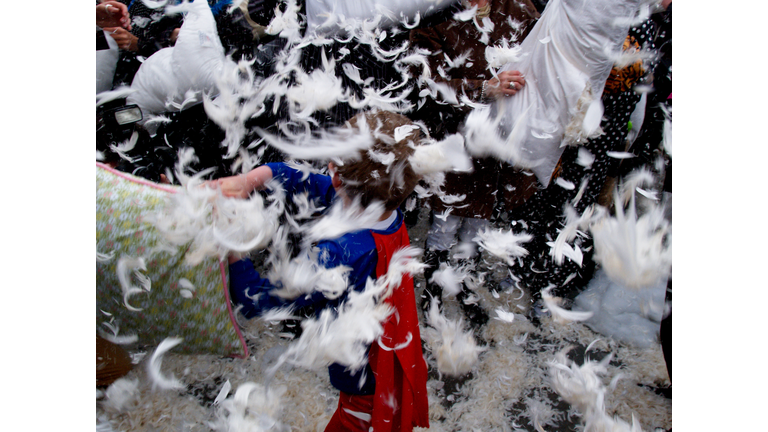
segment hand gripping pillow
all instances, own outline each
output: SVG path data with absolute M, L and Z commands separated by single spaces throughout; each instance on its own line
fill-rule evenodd
M 195 266 L 187 265 L 184 260 L 187 249 L 179 248 L 176 253 L 156 250 L 161 240 L 156 230 L 142 219 L 161 205 L 169 193 L 175 193 L 175 189 L 157 184 L 117 171 L 97 162 L 96 177 L 96 241 L 97 245 L 96 280 L 96 324 L 100 335 L 109 339 L 117 331 L 118 338 L 136 336 L 140 345 L 157 345 L 167 337 L 181 337 L 185 340 L 178 346 L 178 352 L 187 354 L 204 353 L 247 358 L 248 350 L 236 321 L 229 298 L 227 266 L 215 259 L 207 259 Z M 139 258 L 143 258 L 147 270 L 137 271 L 150 279 L 149 291 L 143 279 L 130 269 L 128 284 L 136 288 L 126 300 L 118 274 L 118 263 L 132 269 L 138 267 Z

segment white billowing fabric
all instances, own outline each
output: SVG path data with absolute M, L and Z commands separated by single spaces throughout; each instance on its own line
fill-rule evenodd
M 665 309 L 665 296 L 667 280 L 663 280 L 652 286 L 639 289 L 627 287 L 611 280 L 602 269 L 598 269 L 585 290 L 576 297 L 572 310 L 577 311 L 592 311 L 594 316 L 583 322 L 593 330 L 622 342 L 630 343 L 643 348 L 647 348 L 658 344 L 658 333 Z
M 613 65 L 612 55 L 620 50 L 629 30 L 629 18 L 635 16 L 645 0 L 550 0 L 536 25 L 520 46 L 522 55 L 520 61 L 506 64 L 499 71 L 518 70 L 526 77 L 526 85 L 513 97 L 497 99 L 493 106 L 494 112 L 501 113 L 500 131 L 504 137 L 511 137 L 508 144 L 521 148 L 522 160 L 508 161 L 514 165 L 529 167 L 536 175 L 540 183 L 546 187 L 566 145 L 583 143 L 590 137 L 599 135 L 599 120 L 602 115 L 601 94 Z M 513 131 L 516 120 L 523 118 L 518 127 Z
M 109 50 L 96 50 L 96 94 L 111 90 L 113 84 L 113 80 L 119 55 L 119 47 L 115 40 L 111 37 L 110 33 L 97 28 L 97 31 L 103 31 L 107 42 L 109 46 Z
M 145 115 L 162 113 L 170 110 L 168 102 L 181 105 L 190 95 L 190 91 L 195 93 L 195 102 L 189 103 L 184 107 L 192 106 L 202 102 L 202 93 L 209 94 L 216 91 L 216 77 L 222 70 L 227 59 L 222 45 L 219 39 L 213 15 L 206 1 L 195 1 L 186 15 L 174 47 L 161 49 L 144 61 L 134 77 L 131 87 L 136 92 L 128 97 L 128 104 L 136 103 Z
M 412 22 L 417 13 L 423 18 L 441 10 L 450 5 L 457 2 L 457 0 L 310 0 L 306 2 L 307 26 L 307 31 L 330 32 L 337 30 L 336 28 L 319 28 L 327 19 L 329 15 L 333 14 L 350 19 L 371 20 L 377 15 L 381 15 L 380 28 L 390 25 L 405 18 Z

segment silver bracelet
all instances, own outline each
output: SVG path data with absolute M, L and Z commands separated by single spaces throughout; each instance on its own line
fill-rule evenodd
M 482 85 L 481 96 L 480 101 L 486 100 L 485 99 L 485 97 L 486 89 L 488 81 L 486 80 L 484 80 Z

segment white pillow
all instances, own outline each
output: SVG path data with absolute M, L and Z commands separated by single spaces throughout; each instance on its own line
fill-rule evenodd
M 108 32 L 102 30 L 97 28 L 97 31 L 102 31 L 109 46 L 109 49 L 96 51 L 96 94 L 111 90 L 113 84 L 113 80 L 119 55 L 119 49 L 118 45 Z
M 508 161 L 522 166 L 538 163 L 532 170 L 542 185 L 546 187 L 566 145 L 584 143 L 590 136 L 585 129 L 583 120 L 590 106 L 597 112 L 605 83 L 613 66 L 613 56 L 618 53 L 628 33 L 630 24 L 628 18 L 635 15 L 644 0 L 550 0 L 540 19 L 522 43 L 520 61 L 504 65 L 499 71 L 518 70 L 526 77 L 526 85 L 513 97 L 496 99 L 495 108 L 503 113 L 502 129 L 510 135 L 517 120 L 527 113 L 527 119 L 513 135 L 520 138 L 509 145 L 519 146 L 519 154 L 526 155 L 522 161 Z
M 135 75 L 131 88 L 136 91 L 128 99 L 128 103 L 136 103 L 145 115 L 154 114 L 177 110 L 170 103 L 187 108 L 202 102 L 202 92 L 208 94 L 216 91 L 216 77 L 221 71 L 226 58 L 223 47 L 219 39 L 213 15 L 206 1 L 197 1 L 191 3 L 174 47 L 161 49 L 145 60 Z M 196 94 L 193 102 L 188 102 L 192 93 Z

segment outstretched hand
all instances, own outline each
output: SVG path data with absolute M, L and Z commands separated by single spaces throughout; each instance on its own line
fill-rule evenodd
M 486 87 L 486 96 L 496 98 L 502 96 L 511 96 L 516 94 L 525 84 L 525 79 L 519 71 L 503 71 L 498 74 L 498 76 L 488 80 Z
M 96 6 L 96 25 L 104 30 L 108 27 L 118 27 L 127 30 L 131 30 L 130 16 L 126 5 L 117 1 L 104 1 Z
M 252 170 L 246 174 L 242 174 L 218 179 L 206 182 L 207 186 L 212 188 L 219 189 L 223 196 L 236 198 L 247 199 L 254 190 L 259 190 L 263 189 L 265 185 L 273 176 L 271 169 L 267 165 L 262 165 Z
M 246 175 L 238 175 L 234 176 L 213 180 L 207 183 L 209 186 L 220 190 L 223 196 L 228 197 L 247 199 L 254 188 L 249 185 Z

